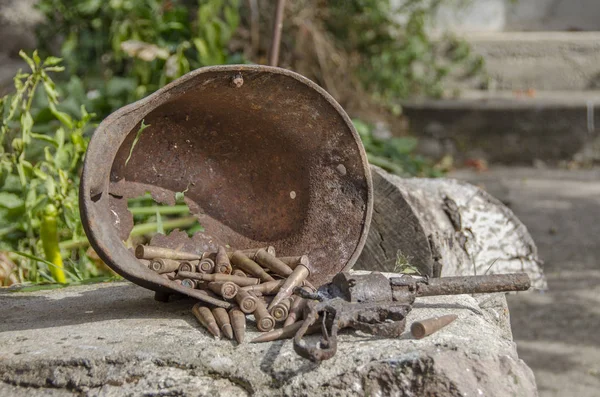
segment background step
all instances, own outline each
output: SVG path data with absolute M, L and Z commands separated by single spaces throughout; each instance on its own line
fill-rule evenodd
M 473 46 L 473 50 L 483 56 L 490 79 L 490 87 L 497 89 L 526 89 L 533 88 L 539 90 L 587 90 L 600 88 L 600 32 L 490 32 L 486 33 L 470 33 L 464 37 Z
M 420 144 L 420 151 L 427 155 L 438 157 L 448 152 L 459 158 L 484 158 L 491 162 L 525 164 L 530 164 L 536 159 L 551 162 L 571 159 L 578 154 L 586 161 L 594 160 L 600 152 L 598 140 L 600 125 L 600 91 L 479 91 L 464 91 L 460 98 L 408 101 L 403 103 L 403 111 L 408 120 L 411 132 L 422 138 Z

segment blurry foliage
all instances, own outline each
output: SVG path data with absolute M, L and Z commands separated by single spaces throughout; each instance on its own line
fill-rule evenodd
M 360 120 L 353 120 L 356 129 L 362 140 L 366 150 L 369 162 L 397 175 L 406 176 L 438 177 L 444 174 L 427 159 L 420 155 L 413 153 L 416 147 L 418 142 L 416 138 L 407 136 L 407 137 L 380 138 L 374 135 L 372 126 Z
M 38 27 L 38 35 L 42 51 L 49 54 L 56 51 L 53 47 L 59 45 L 71 80 L 62 86 L 68 96 L 67 100 L 84 104 L 101 118 L 118 108 L 143 97 L 190 71 L 203 66 L 228 63 L 239 63 L 243 61 L 240 55 L 229 51 L 228 44 L 239 25 L 239 0 L 208 0 L 196 2 L 169 0 L 40 0 L 38 7 L 48 21 Z
M 31 71 L 18 73 L 14 80 L 15 92 L 0 99 L 0 113 L 2 117 L 0 132 L 0 249 L 15 252 L 22 252 L 30 259 L 25 266 L 18 266 L 19 279 L 27 279 L 35 282 L 46 281 L 67 282 L 59 245 L 59 240 L 77 238 L 84 235 L 79 217 L 78 202 L 79 171 L 88 141 L 84 134 L 92 117 L 82 104 L 76 118 L 60 110 L 58 96 L 55 85 L 49 73 L 63 71 L 59 58 L 50 57 L 42 61 L 36 52 L 30 57 L 21 51 L 21 56 L 27 63 Z M 83 252 L 73 252 L 74 257 L 81 256 Z M 45 257 L 47 260 L 38 260 L 33 257 Z M 75 278 L 79 278 L 77 271 L 73 269 Z M 41 263 L 46 266 L 37 267 Z
M 434 31 L 433 18 L 441 4 L 462 7 L 468 4 L 468 0 L 405 0 L 394 7 L 389 0 L 298 0 L 292 4 L 289 19 L 292 26 L 287 28 L 288 40 L 284 42 L 282 60 L 285 64 L 317 81 L 346 106 L 359 108 L 372 105 L 386 107 L 396 114 L 400 113 L 399 100 L 417 96 L 437 97 L 455 92 L 447 92 L 447 83 L 452 80 L 479 79 L 484 84 L 486 77 L 483 71 L 483 58 L 473 53 L 467 42 L 449 34 L 437 34 L 433 38 L 429 31 Z M 357 91 L 364 91 L 367 95 L 357 95 Z

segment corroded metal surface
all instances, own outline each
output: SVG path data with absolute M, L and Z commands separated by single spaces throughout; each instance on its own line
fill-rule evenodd
M 331 283 L 323 286 L 316 293 L 308 292 L 298 288 L 294 292 L 301 297 L 312 300 L 308 304 L 309 309 L 304 321 L 294 337 L 294 349 L 300 356 L 315 361 L 326 360 L 334 356 L 337 350 L 337 334 L 340 329 L 351 328 L 375 335 L 387 337 L 397 337 L 403 332 L 406 324 L 406 316 L 410 311 L 415 298 L 423 296 L 446 295 L 473 293 L 485 293 L 528 290 L 531 285 L 529 276 L 524 273 L 482 276 L 448 277 L 430 279 L 426 277 L 416 277 L 401 275 L 389 279 L 381 273 L 373 272 L 369 274 L 359 275 L 343 272 L 336 275 Z M 322 339 L 316 344 L 309 344 L 303 338 L 309 328 L 320 323 L 322 328 Z M 436 323 L 432 324 L 422 333 L 433 332 L 450 322 L 446 322 L 441 325 Z
M 299 75 L 283 69 L 254 65 L 235 65 L 203 68 L 190 73 L 144 99 L 119 110 L 103 121 L 90 142 L 83 170 L 80 197 L 83 225 L 92 245 L 102 259 L 117 272 L 135 283 L 157 291 L 198 295 L 140 265 L 122 243 L 133 227 L 132 217 L 127 208 L 127 199 L 150 193 L 157 202 L 174 205 L 176 192 L 185 192 L 185 201 L 207 231 L 203 236 L 197 235 L 191 241 L 183 232 L 154 238 L 152 244 L 198 253 L 225 245 L 239 249 L 273 245 L 281 256 L 308 254 L 314 270 L 308 280 L 317 285 L 330 281 L 335 274 L 353 265 L 365 242 L 372 212 L 372 185 L 364 148 L 348 117 L 337 103 L 321 88 Z M 148 126 L 133 145 L 142 121 Z

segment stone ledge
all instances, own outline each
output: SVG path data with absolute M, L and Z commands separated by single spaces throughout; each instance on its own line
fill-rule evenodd
M 291 341 L 236 345 L 226 340 L 215 340 L 199 327 L 190 312 L 193 301 L 183 300 L 164 304 L 153 301 L 151 292 L 131 284 L 122 282 L 29 293 L 0 293 L 5 315 L 0 328 L 0 393 L 18 396 L 47 395 L 135 395 L 143 392 L 147 395 L 316 395 L 473 395 L 537 395 L 532 371 L 517 357 L 515 346 L 506 330 L 508 318 L 504 295 L 486 295 L 478 298 L 488 302 L 484 310 L 472 296 L 436 297 L 419 299 L 409 316 L 408 323 L 435 315 L 457 313 L 460 319 L 441 331 L 423 340 L 414 340 L 407 331 L 398 339 L 382 339 L 356 332 L 345 332 L 341 335 L 337 356 L 317 365 L 298 357 L 293 351 Z M 248 339 L 258 334 L 249 326 Z

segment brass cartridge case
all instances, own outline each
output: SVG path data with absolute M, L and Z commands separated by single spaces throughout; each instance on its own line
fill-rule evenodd
M 179 265 L 180 265 L 178 261 L 169 259 L 157 258 L 159 259 L 152 259 L 149 268 L 160 274 L 173 272 L 179 269 Z
M 177 279 L 176 278 L 177 272 L 170 272 L 168 273 L 163 273 L 162 272 L 161 277 L 171 280 Z
M 265 250 L 270 254 L 274 256 L 276 255 L 275 247 L 271 246 L 267 246 L 269 247 L 252 248 L 239 250 L 241 252 L 249 258 L 253 260 L 254 260 L 256 252 L 260 249 L 264 249 Z M 234 251 L 236 250 L 228 252 L 228 255 L 230 259 Z
M 263 334 L 249 342 L 252 343 L 257 343 L 268 342 L 277 340 L 293 338 L 304 322 L 299 321 L 292 324 Z M 314 324 L 309 326 L 305 334 L 306 335 L 317 333 L 321 330 L 321 324 Z
M 309 260 L 308 256 L 304 255 L 300 256 L 284 257 L 277 258 L 281 261 L 293 269 L 299 264 L 301 264 L 308 267 L 309 265 Z
M 217 324 L 224 335 L 229 339 L 233 339 L 233 330 L 230 321 L 228 312 L 223 308 L 219 307 L 212 309 L 212 313 L 216 320 Z
M 287 318 L 284 323 L 284 327 L 292 324 L 299 320 L 303 318 L 303 312 L 307 304 L 307 300 L 299 296 L 294 296 Z
M 190 278 L 196 280 L 211 282 L 221 282 L 230 281 L 240 286 L 249 286 L 258 284 L 260 280 L 256 278 L 244 277 L 239 277 L 230 275 L 218 274 L 206 274 L 202 273 L 182 272 L 178 272 L 177 275 L 180 278 Z
M 224 282 L 212 282 L 208 283 L 208 289 L 226 299 L 233 299 L 237 295 L 239 288 L 236 284 L 230 281 Z
M 196 288 L 197 284 L 196 280 L 188 279 L 182 279 L 181 281 L 181 285 L 188 288 L 192 288 L 192 289 Z
M 151 260 L 143 259 L 138 259 L 139 262 L 143 265 L 147 267 L 151 264 Z
M 257 306 L 255 312 L 254 310 L 254 314 L 256 321 L 256 325 L 259 330 L 263 332 L 267 332 L 271 330 L 275 327 L 275 321 L 272 317 L 267 310 L 266 306 L 261 302 L 257 300 Z
M 203 258 L 205 259 L 200 260 L 197 266 L 197 268 L 198 272 L 203 273 L 209 274 L 213 273 L 215 268 L 215 264 L 213 260 L 208 258 Z
M 293 270 L 287 265 L 283 262 L 263 249 L 259 249 L 255 255 L 255 261 L 259 264 L 268 269 L 273 273 L 285 277 L 290 276 Z
M 231 263 L 238 267 L 244 271 L 257 277 L 264 282 L 265 281 L 273 281 L 274 279 L 258 264 L 249 258 L 240 251 L 237 251 L 232 254 L 231 259 Z
M 282 322 L 286 320 L 288 316 L 291 304 L 291 297 L 283 300 L 278 304 L 274 306 L 270 311 L 270 313 L 274 319 L 278 322 Z
M 219 246 L 216 256 L 215 265 L 215 273 L 230 274 L 232 273 L 232 267 L 227 253 L 225 247 Z
M 180 265 L 177 271 L 196 272 L 197 266 L 199 262 L 198 260 L 193 261 L 187 260 L 183 260 L 185 261 L 180 261 Z
M 192 311 L 194 315 L 202 326 L 203 326 L 213 335 L 218 338 L 220 338 L 220 331 L 215 318 L 210 309 L 204 306 L 200 303 L 198 303 L 193 306 Z
M 231 274 L 232 275 L 240 277 L 247 277 L 247 274 L 243 271 L 241 269 L 233 268 Z
M 254 285 L 241 287 L 247 291 L 259 293 L 262 295 L 275 295 L 284 284 L 286 280 L 276 280 Z
M 416 339 L 420 339 L 432 334 L 451 323 L 459 317 L 454 314 L 450 315 L 446 315 L 430 318 L 425 320 L 419 321 L 414 322 L 411 326 L 411 333 Z
M 212 291 L 204 289 L 198 289 L 198 293 L 220 300 L 221 298 L 221 297 L 213 293 Z M 197 289 L 199 286 L 200 285 L 197 285 Z
M 243 343 L 245 335 L 246 325 L 246 318 L 244 313 L 238 308 L 234 307 L 229 312 L 230 322 L 232 326 L 234 335 L 238 343 Z
M 291 296 L 294 288 L 301 285 L 306 278 L 310 275 L 310 270 L 306 266 L 302 265 L 298 265 L 293 271 L 293 273 L 286 279 L 284 284 L 279 290 L 277 294 L 273 300 L 269 305 L 268 310 L 273 309 L 272 308 L 283 300 Z
M 141 259 L 159 259 L 157 258 L 176 260 L 197 260 L 201 259 L 201 255 L 194 254 L 192 253 L 179 251 L 167 248 L 151 246 L 138 244 L 135 249 L 135 254 L 136 258 Z
M 246 290 L 240 289 L 235 297 L 235 299 L 238 304 L 241 311 L 247 314 L 251 314 L 256 310 L 257 304 L 257 297 L 250 295 Z

